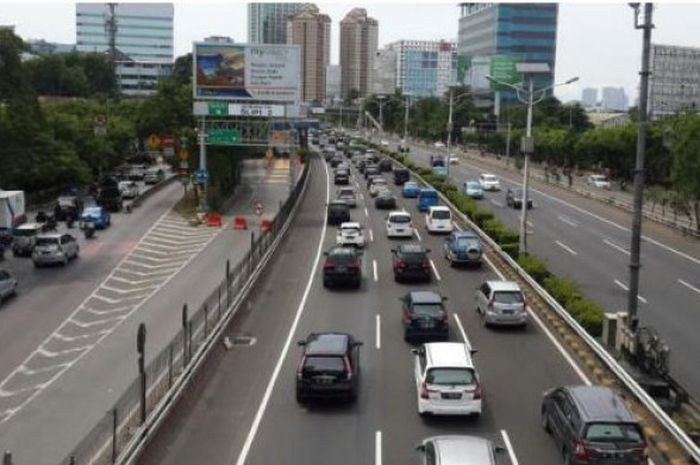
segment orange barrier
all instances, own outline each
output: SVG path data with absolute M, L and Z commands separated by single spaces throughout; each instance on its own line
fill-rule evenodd
M 245 217 L 241 216 L 236 216 L 234 219 L 233 225 L 233 229 L 236 230 L 246 230 L 247 228 L 247 221 Z
M 270 231 L 272 228 L 272 221 L 268 219 L 262 219 L 261 222 L 261 232 L 265 233 Z
M 207 222 L 208 226 L 213 227 L 221 227 L 222 225 L 222 218 L 220 214 L 216 213 L 210 213 L 207 218 Z

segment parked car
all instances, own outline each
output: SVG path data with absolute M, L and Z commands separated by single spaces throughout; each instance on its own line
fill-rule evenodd
M 412 291 L 400 298 L 402 305 L 402 319 L 404 326 L 404 340 L 408 341 L 412 341 L 416 339 L 443 340 L 447 341 L 449 336 L 448 313 L 444 306 L 444 301 L 448 299 L 440 295 L 439 293 L 431 291 Z
M 508 281 L 485 281 L 478 289 L 475 297 L 477 310 L 483 316 L 484 326 L 492 325 L 523 326 L 527 324 L 528 318 L 526 302 L 523 294 L 519 286 L 516 282 Z
M 479 183 L 483 191 L 500 191 L 500 181 L 495 175 L 486 173 L 482 173 L 479 177 Z
M 599 386 L 577 385 L 560 387 L 546 392 L 543 398 L 541 410 L 543 429 L 552 435 L 558 449 L 562 451 L 564 463 L 574 465 L 605 464 L 626 465 L 648 465 L 648 450 L 643 428 L 639 421 L 626 405 L 625 400 L 609 387 Z
M 459 162 L 459 157 L 455 154 L 450 154 L 448 157 L 448 162 L 451 164 L 458 164 Z
M 412 223 L 411 214 L 405 211 L 391 211 L 386 219 L 387 238 L 398 237 L 413 237 L 414 233 Z
M 350 209 L 349 205 L 345 202 L 341 200 L 336 200 L 329 203 L 327 209 L 327 224 L 332 225 L 339 225 L 344 222 L 347 222 L 351 220 L 350 215 Z
M 426 249 L 420 244 L 414 242 L 409 244 L 403 244 L 392 250 L 393 256 L 392 264 L 395 281 L 400 282 L 409 279 L 413 280 L 430 282 L 432 278 L 430 263 L 427 254 L 430 253 L 430 249 Z
M 430 206 L 425 217 L 426 230 L 430 233 L 447 233 L 452 232 L 453 228 L 451 210 L 445 206 Z
M 2 303 L 6 298 L 10 297 L 15 296 L 18 284 L 17 280 L 10 274 L 7 270 L 0 268 L 0 303 Z
M 356 207 L 357 203 L 357 198 L 355 190 L 353 187 L 343 187 L 338 190 L 336 195 L 336 199 L 343 201 L 349 205 L 352 208 Z
M 334 175 L 334 185 L 348 185 L 350 182 L 350 174 L 348 169 L 342 168 L 336 168 Z
M 43 225 L 38 223 L 26 223 L 14 228 L 12 234 L 13 238 L 12 243 L 12 251 L 14 256 L 31 256 L 34 247 L 36 243 L 36 238 L 43 232 Z
M 452 342 L 434 342 L 425 344 L 417 349 L 412 349 L 415 355 L 414 366 L 415 381 L 417 393 L 418 414 L 423 415 L 429 414 L 438 415 L 469 415 L 480 416 L 482 411 L 482 387 L 472 359 L 473 350 L 464 343 Z
M 159 168 L 149 168 L 144 175 L 144 183 L 148 185 L 156 184 L 160 182 L 165 178 L 165 174 L 163 170 Z
M 421 189 L 417 183 L 412 181 L 408 181 L 403 184 L 402 191 L 402 196 L 405 198 L 417 198 L 419 194 Z
M 365 238 L 360 224 L 356 222 L 345 222 L 341 224 L 336 236 L 336 244 L 339 246 L 355 246 L 361 248 L 365 246 Z
M 396 197 L 387 189 L 389 188 L 381 189 L 375 198 L 374 202 L 377 209 L 395 209 L 397 205 Z
M 522 208 L 523 198 L 523 191 L 520 189 L 512 189 L 508 188 L 506 194 L 506 205 L 516 209 Z M 527 202 L 527 208 L 529 209 L 533 208 L 533 203 L 532 198 L 528 197 Z
M 494 465 L 501 462 L 496 457 L 507 450 L 501 446 L 495 446 L 490 440 L 474 436 L 460 435 L 443 435 L 426 438 L 415 448 L 422 455 L 421 465 L 433 464 L 446 465 L 465 465 L 465 458 L 468 458 L 467 465 Z
M 444 256 L 451 266 L 461 264 L 481 266 L 483 251 L 479 236 L 474 231 L 453 231 L 444 242 Z
M 410 180 L 410 171 L 405 168 L 400 168 L 398 167 L 393 169 L 393 181 L 395 185 L 402 185 Z
M 122 198 L 129 199 L 133 199 L 139 195 L 139 187 L 137 183 L 133 181 L 127 181 L 120 181 L 118 186 L 121 194 Z
M 324 287 L 332 287 L 338 285 L 349 284 L 356 288 L 361 286 L 362 277 L 361 254 L 355 248 L 349 247 L 335 247 L 324 253 L 326 257 L 323 268 L 323 283 Z
M 75 238 L 69 234 L 42 234 L 37 237 L 35 246 L 32 252 L 32 258 L 33 262 L 36 267 L 42 266 L 48 264 L 60 263 L 66 265 L 70 260 L 78 257 L 79 253 L 79 246 Z
M 417 199 L 417 207 L 419 211 L 424 212 L 428 211 L 429 207 L 433 206 L 437 206 L 439 202 L 438 192 L 434 189 L 430 188 L 422 188 L 419 192 Z
M 587 184 L 594 187 L 607 190 L 611 189 L 611 183 L 605 175 L 594 174 L 588 176 L 587 180 Z
M 484 195 L 481 185 L 478 181 L 465 181 L 463 184 L 463 191 L 465 195 L 473 199 L 483 199 Z
M 84 229 L 87 222 L 92 222 L 96 229 L 104 229 L 108 228 L 111 224 L 111 217 L 109 212 L 105 208 L 97 206 L 99 207 L 90 207 L 85 209 L 82 214 L 80 218 L 80 228 Z
M 296 401 L 303 404 L 312 398 L 339 398 L 349 401 L 355 401 L 359 390 L 360 362 L 359 349 L 363 342 L 357 341 L 351 334 L 338 332 L 311 333 L 305 340 L 297 342 L 304 349 L 298 364 L 296 382 Z

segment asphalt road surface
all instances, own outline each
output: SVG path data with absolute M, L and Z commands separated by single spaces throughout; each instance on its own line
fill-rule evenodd
M 218 349 L 203 368 L 199 381 L 186 393 L 174 413 L 140 460 L 141 464 L 185 465 L 194 463 L 267 465 L 278 463 L 304 465 L 314 463 L 350 465 L 416 463 L 414 446 L 425 437 L 442 434 L 472 434 L 490 438 L 508 449 L 499 457 L 503 463 L 540 465 L 562 462 L 560 453 L 540 426 L 540 401 L 544 390 L 558 385 L 582 383 L 583 379 L 534 320 L 525 330 L 486 330 L 475 311 L 474 291 L 484 280 L 498 278 L 486 263 L 481 269 L 452 269 L 441 254 L 444 237 L 428 235 L 414 200 L 398 197 L 400 206 L 411 212 L 419 234 L 413 239 L 430 248 L 435 271 L 431 284 L 396 284 L 392 276 L 390 251 L 399 241 L 386 239 L 384 225 L 385 211 L 376 211 L 361 176 L 353 169 L 353 177 L 363 195 L 351 217 L 365 225 L 369 241 L 363 256 L 363 283 L 359 290 L 330 290 L 322 288 L 321 252 L 335 244 L 335 229 L 325 227 L 325 203 L 335 190 L 329 183 L 327 168 L 322 161 L 313 161 L 311 184 L 294 225 L 253 292 L 245 311 L 238 315 L 229 330 L 230 335 L 245 334 L 256 338 L 253 346 L 237 346 L 229 351 Z M 399 297 L 415 289 L 436 289 L 449 298 L 450 341 L 462 341 L 466 337 L 478 352 L 474 357 L 484 391 L 484 408 L 481 418 L 421 418 L 417 413 L 411 346 L 403 340 Z M 313 331 L 346 330 L 365 343 L 361 350 L 361 387 L 357 403 L 350 405 L 324 405 L 300 406 L 294 399 L 295 376 L 299 353 L 295 342 Z

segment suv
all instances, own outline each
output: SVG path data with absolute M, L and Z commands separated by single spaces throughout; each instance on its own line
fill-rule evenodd
M 511 189 L 509 188 L 506 193 L 506 205 L 516 209 L 522 208 L 523 196 L 523 191 L 520 189 Z M 532 210 L 533 204 L 532 199 L 528 195 L 527 204 L 527 208 Z
M 344 222 L 348 222 L 351 220 L 350 215 L 350 209 L 349 205 L 345 202 L 341 200 L 336 200 L 328 203 L 327 214 L 327 223 L 330 225 L 339 225 Z
M 395 281 L 398 282 L 408 279 L 420 280 L 430 282 L 431 280 L 431 270 L 430 264 L 427 254 L 431 251 L 416 243 L 403 244 L 396 248 L 392 249 L 393 257 L 393 268 Z
M 444 246 L 444 256 L 451 266 L 461 264 L 481 266 L 483 252 L 479 236 L 474 231 L 453 231 L 445 241 Z
M 58 198 L 54 209 L 56 221 L 65 221 L 70 215 L 73 219 L 77 219 L 83 207 L 82 203 L 77 196 L 71 195 L 63 195 Z
M 38 223 L 25 223 L 13 229 L 12 251 L 14 256 L 31 256 L 37 237 L 42 232 L 42 225 Z
M 493 465 L 499 463 L 495 454 L 505 452 L 505 448 L 501 446 L 495 446 L 490 440 L 474 436 L 460 435 L 444 435 L 425 438 L 415 449 L 424 456 L 420 464 L 459 465 L 463 465 L 467 456 L 471 465 Z
M 478 375 L 473 364 L 472 357 L 473 351 L 466 343 L 451 342 L 426 343 L 418 349 L 411 350 L 415 355 L 414 372 L 417 394 L 418 413 L 422 415 L 429 414 L 464 415 L 480 415 L 482 411 L 482 391 Z
M 296 401 L 303 403 L 310 398 L 320 398 L 339 397 L 351 401 L 355 400 L 358 392 L 359 384 L 359 347 L 363 344 L 347 333 L 329 332 L 327 333 L 312 333 L 304 340 L 297 343 L 304 348 L 297 370 L 296 391 Z
M 59 263 L 66 265 L 70 260 L 78 257 L 79 251 L 79 246 L 75 238 L 69 234 L 45 234 L 37 236 L 35 246 L 32 252 L 32 259 L 35 266 L 38 267 L 47 264 Z
M 410 180 L 410 173 L 408 169 L 404 168 L 393 168 L 393 181 L 395 185 L 402 185 L 406 182 Z
M 436 292 L 430 291 L 414 291 L 408 293 L 401 299 L 403 306 L 404 340 L 409 341 L 415 338 L 425 338 L 443 340 L 448 340 L 449 327 L 448 324 L 448 314 L 443 304 L 447 299 Z
M 478 289 L 475 297 L 477 310 L 484 318 L 484 325 L 512 325 L 525 326 L 528 320 L 527 307 L 524 296 L 518 284 L 510 281 L 487 281 L 481 285 Z
M 541 409 L 543 429 L 552 435 L 564 456 L 564 462 L 573 465 L 586 464 L 597 465 L 613 464 L 618 465 L 645 465 L 649 462 L 646 442 L 641 424 L 626 406 L 625 401 L 612 390 L 604 386 L 580 386 L 565 386 L 548 391 L 544 396 Z
M 350 174 L 348 169 L 340 167 L 336 169 L 334 176 L 334 185 L 349 185 Z
M 343 283 L 350 283 L 356 288 L 360 288 L 362 277 L 360 253 L 355 248 L 339 246 L 333 248 L 329 251 L 324 253 L 326 257 L 323 268 L 323 283 L 324 287 L 329 287 Z

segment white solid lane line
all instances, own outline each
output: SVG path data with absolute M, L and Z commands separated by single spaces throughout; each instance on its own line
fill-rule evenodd
M 629 287 L 618 280 L 614 280 L 614 283 L 625 291 L 629 291 Z M 638 295 L 638 300 L 643 303 L 648 303 L 646 299 L 640 295 Z
M 561 221 L 573 227 L 578 227 L 578 224 L 572 221 L 572 220 L 565 216 L 559 214 L 558 219 Z
M 568 246 L 557 240 L 556 239 L 555 243 L 562 248 L 571 254 L 575 256 L 577 255 L 577 252 Z
M 683 285 L 697 293 L 700 294 L 700 289 L 696 287 L 681 279 L 678 279 L 678 282 Z
M 434 263 L 432 259 L 430 259 L 429 262 L 433 272 L 437 280 L 440 281 L 441 279 L 441 278 Z
M 490 199 L 490 202 L 496 206 L 500 208 L 501 207 L 503 207 L 503 204 L 500 202 L 494 199 Z
M 458 327 L 460 334 L 461 335 L 466 346 L 470 349 L 472 349 L 472 346 L 467 336 L 463 326 L 459 317 L 457 313 L 453 313 L 454 318 Z
M 504 444 L 507 450 L 509 456 L 511 465 L 519 465 L 519 463 L 513 447 L 508 434 L 505 430 L 501 430 L 501 434 L 503 439 Z
M 603 242 L 607 245 L 629 256 L 630 252 L 624 248 L 623 247 L 611 242 L 607 239 L 604 239 Z
M 379 429 L 375 434 L 375 465 L 382 465 L 382 433 Z
M 236 461 L 236 465 L 244 465 L 256 435 L 265 412 L 284 361 L 287 355 L 311 290 L 314 278 L 319 264 L 327 229 L 324 212 L 324 218 L 322 230 L 317 247 L 315 259 L 310 271 L 307 283 L 293 321 L 290 327 L 288 335 L 260 403 L 250 428 L 247 436 Z M 330 191 L 330 184 L 328 168 L 324 162 L 324 166 L 326 177 L 326 196 L 325 203 L 329 203 Z
M 414 234 L 419 241 L 422 241 L 422 239 L 416 228 L 413 229 L 414 233 Z
M 378 313 L 376 316 L 376 349 L 380 349 L 381 347 L 381 321 L 380 316 Z
M 373 278 L 375 282 L 378 282 L 378 275 L 377 262 L 375 258 L 373 261 Z

